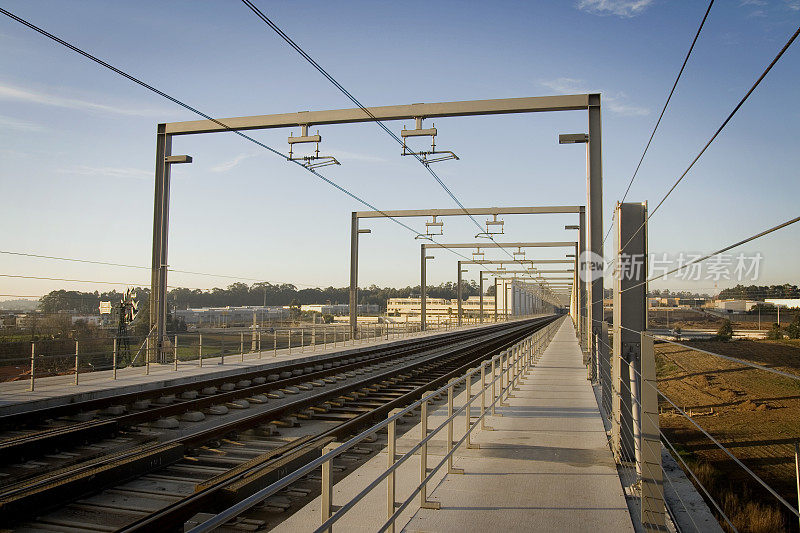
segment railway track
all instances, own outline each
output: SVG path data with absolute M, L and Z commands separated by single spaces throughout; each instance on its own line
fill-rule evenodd
M 0 420 L 3 427 L 13 428 L 0 442 L 4 465 L 0 466 L 0 520 L 22 531 L 179 531 L 197 512 L 212 512 L 242 499 L 319 455 L 323 446 L 375 421 L 396 407 L 410 403 L 428 390 L 552 320 L 548 318 L 487 327 L 399 345 L 325 357 L 284 368 L 280 374 L 238 376 L 231 388 L 231 378 L 209 380 L 159 391 L 154 401 L 153 393 L 107 398 L 56 410 L 63 418 L 46 422 L 48 413 L 35 413 L 34 427 L 15 433 L 13 422 L 20 416 Z M 265 503 L 265 512 L 287 510 L 293 500 L 311 496 L 312 488 L 291 487 L 289 501 L 276 497 Z M 377 448 L 362 447 L 352 458 L 354 464 L 376 452 Z M 241 528 L 249 530 L 267 525 L 268 521 L 245 521 Z

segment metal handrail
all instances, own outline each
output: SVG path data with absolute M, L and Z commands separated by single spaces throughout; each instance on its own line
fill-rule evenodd
M 375 424 L 319 457 L 241 501 L 191 529 L 188 533 L 203 533 L 211 531 L 291 484 L 297 481 L 307 474 L 344 453 L 368 437 L 385 428 L 432 398 L 447 391 L 451 387 L 470 378 L 489 362 L 501 360 L 504 353 L 546 331 L 547 345 L 552 338 L 551 332 L 557 322 L 553 322 L 541 330 L 516 343 L 509 349 L 502 351 L 476 368 L 470 370 L 463 376 L 429 393 L 410 405 L 391 414 L 384 420 Z M 456 412 L 437 428 L 383 472 L 366 488 L 343 506 L 323 523 L 317 531 L 325 531 L 377 485 L 392 473 L 415 452 L 428 442 L 432 436 L 440 431 L 458 415 L 465 411 L 475 398 L 487 391 L 504 373 L 508 374 L 515 365 L 508 364 L 504 370 L 501 365 L 499 374 L 491 381 L 487 383 Z M 513 385 L 520 374 L 517 374 L 513 382 L 507 381 L 506 387 L 502 388 L 490 407 L 495 405 Z M 469 435 L 474 427 L 474 423 L 449 454 L 445 458 L 445 462 Z M 405 508 L 427 483 L 427 478 L 415 490 L 407 502 L 402 502 Z M 476 423 L 481 421 L 488 410 L 487 408 Z M 521 355 L 512 360 L 516 363 Z

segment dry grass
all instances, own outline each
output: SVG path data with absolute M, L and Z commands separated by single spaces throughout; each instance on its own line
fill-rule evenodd
M 788 530 L 785 517 L 778 507 L 762 503 L 755 499 L 747 485 L 731 482 L 729 478 L 709 464 L 704 462 L 693 464 L 689 462 L 696 476 L 719 504 L 725 514 L 739 532 L 760 533 L 770 533 Z M 729 532 L 733 531 L 727 524 L 722 517 L 717 516 L 724 530 Z M 714 513 L 719 514 L 712 506 Z
M 800 382 L 747 367 L 692 350 L 692 346 L 744 359 L 790 373 L 800 373 L 800 348 L 793 343 L 762 341 L 734 341 L 730 342 L 698 342 L 685 346 L 662 344 L 657 345 L 657 370 L 660 390 L 678 405 L 695 414 L 695 421 L 718 440 L 789 502 L 794 503 L 797 497 L 794 470 L 794 440 L 800 437 Z M 739 531 L 798 531 L 797 521 L 751 477 L 715 446 L 682 416 L 668 410 L 660 418 L 662 429 L 670 440 L 686 452 L 687 460 Z

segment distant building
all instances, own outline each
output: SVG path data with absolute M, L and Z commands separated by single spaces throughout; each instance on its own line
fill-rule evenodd
M 176 310 L 174 314 L 176 319 L 182 319 L 186 324 L 190 324 L 223 327 L 235 324 L 252 325 L 254 314 L 257 322 L 289 318 L 290 310 L 281 306 L 254 306 L 232 307 L 222 307 L 193 308 L 184 310 Z
M 300 305 L 301 311 L 308 312 L 314 312 L 322 314 L 327 314 L 337 316 L 349 315 L 349 304 L 309 304 L 307 305 Z M 357 307 L 357 313 L 360 315 L 379 314 L 380 310 L 379 306 L 375 304 L 359 304 Z
M 421 298 L 390 298 L 387 303 L 387 315 L 419 322 L 421 313 Z M 426 298 L 426 322 L 435 323 L 457 315 L 458 303 L 457 299 Z M 467 317 L 479 317 L 480 305 L 480 296 L 471 296 L 462 301 L 462 313 Z M 495 298 L 491 296 L 484 296 L 483 301 L 484 317 L 493 316 Z M 498 313 L 503 314 L 504 310 L 500 309 Z
M 714 306 L 718 310 L 731 313 L 736 312 L 746 312 L 762 302 L 747 300 L 725 299 L 727 300 L 716 300 Z
M 800 308 L 800 298 L 790 299 L 785 299 L 769 298 L 764 301 L 765 304 L 769 304 L 780 307 L 793 309 Z

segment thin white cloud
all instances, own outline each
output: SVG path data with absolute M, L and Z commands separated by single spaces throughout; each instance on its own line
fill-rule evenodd
M 621 103 L 609 96 L 605 96 L 605 108 L 614 113 L 626 116 L 646 116 L 650 114 L 650 109 L 643 107 L 629 104 Z
M 163 115 L 164 111 L 137 107 L 133 106 L 123 107 L 103 104 L 81 99 L 69 98 L 53 94 L 44 93 L 0 83 L 0 99 L 51 106 L 61 108 L 114 114 L 121 115 L 142 116 Z
M 785 0 L 786 7 L 790 10 L 793 11 L 800 11 L 800 0 Z
M 21 120 L 6 116 L 0 115 L 0 128 L 5 129 L 12 129 L 22 131 L 41 131 L 45 129 L 43 126 L 32 122 Z
M 764 6 L 768 4 L 765 0 L 740 0 L 740 6 Z
M 599 15 L 614 15 L 625 18 L 629 18 L 640 14 L 651 5 L 653 4 L 654 0 L 580 0 L 577 6 L 580 10 Z
M 59 173 L 68 174 L 88 176 L 97 176 L 110 178 L 135 179 L 143 179 L 150 180 L 153 176 L 153 172 L 139 169 L 123 167 L 94 167 L 83 165 L 78 165 L 59 169 Z
M 592 90 L 588 88 L 583 80 L 573 78 L 562 77 L 551 80 L 540 81 L 541 85 L 558 94 L 582 94 L 594 92 L 602 92 L 602 99 L 604 109 L 616 114 L 627 116 L 645 116 L 650 114 L 650 110 L 645 107 L 636 105 L 629 102 L 626 95 L 620 92 L 614 93 L 607 91 L 601 91 L 597 89 Z
M 545 80 L 540 82 L 541 85 L 557 93 L 566 94 L 582 94 L 592 92 L 583 85 L 583 80 L 575 79 L 573 78 L 561 77 L 551 80 Z
M 210 170 L 211 172 L 220 173 L 226 172 L 236 167 L 245 160 L 255 156 L 257 154 L 249 153 L 242 153 L 230 160 L 226 161 L 214 166 Z

